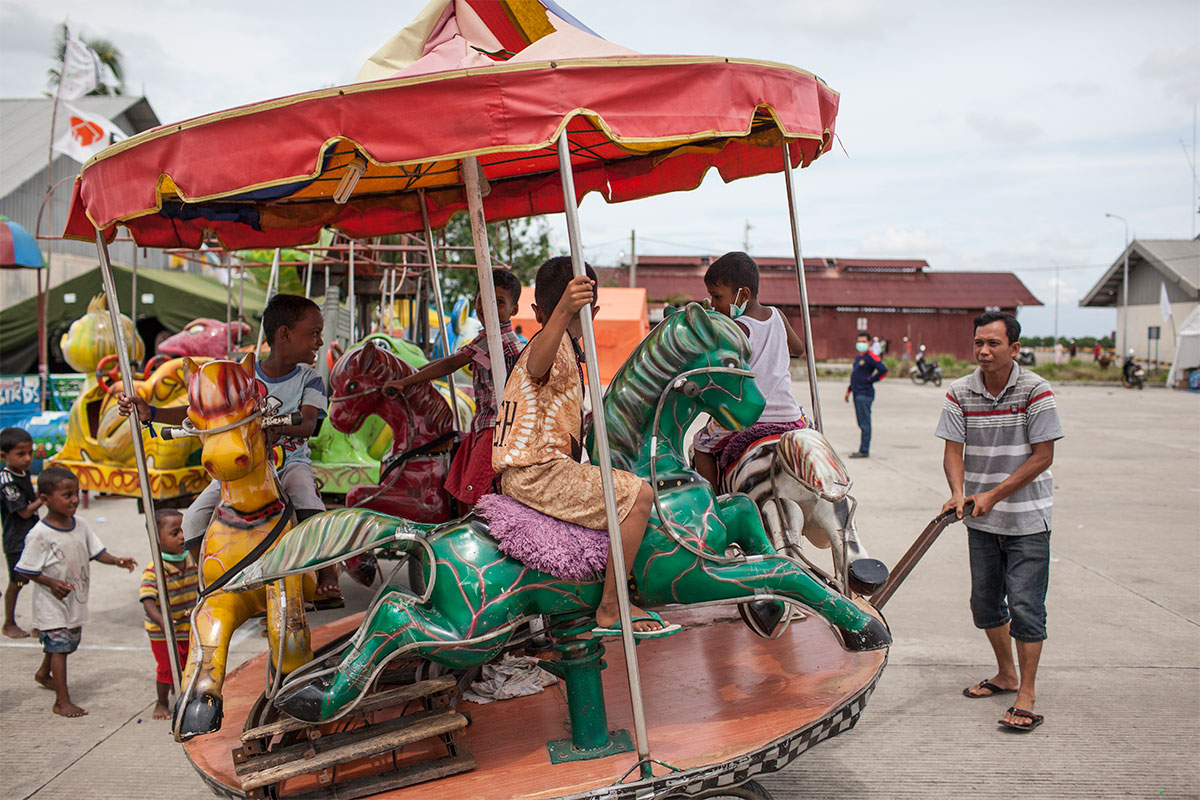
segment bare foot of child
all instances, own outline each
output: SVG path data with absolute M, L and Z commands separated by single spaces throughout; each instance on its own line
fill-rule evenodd
M 343 595 L 338 580 L 337 571 L 335 566 L 331 565 L 317 571 L 317 584 L 316 593 L 317 597 L 328 599 L 339 598 Z
M 89 713 L 85 710 L 69 701 L 65 703 L 55 703 L 53 706 L 54 713 L 66 717 L 80 717 Z
M 14 623 L 8 623 L 3 625 L 3 635 L 9 638 L 16 639 L 27 638 L 31 635 L 26 631 Z
M 152 712 L 152 719 L 159 720 L 166 720 L 171 718 L 171 714 L 170 711 L 166 705 L 162 703 L 156 703 L 156 704 Z

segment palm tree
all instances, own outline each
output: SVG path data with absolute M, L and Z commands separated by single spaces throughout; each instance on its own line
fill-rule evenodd
M 88 95 L 118 95 L 123 93 L 123 74 L 122 53 L 110 40 L 99 38 L 83 39 L 83 41 L 97 54 L 100 61 L 115 81 L 111 85 L 102 80 Z M 57 88 L 61 75 L 61 66 L 65 58 L 67 39 L 67 27 L 65 22 L 58 26 L 55 44 L 54 57 L 59 67 L 48 70 L 48 84 L 51 90 Z M 47 94 L 53 94 L 52 90 Z

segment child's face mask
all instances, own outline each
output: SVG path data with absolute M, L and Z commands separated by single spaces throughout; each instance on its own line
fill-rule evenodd
M 869 348 L 868 343 L 859 341 L 855 345 L 857 352 L 861 353 L 865 353 Z
M 739 289 L 735 294 L 734 301 L 730 306 L 730 310 L 729 314 L 730 318 L 735 320 L 744 314 L 746 306 L 750 298 L 748 291 L 746 299 L 739 304 L 736 300 L 742 295 L 742 289 Z

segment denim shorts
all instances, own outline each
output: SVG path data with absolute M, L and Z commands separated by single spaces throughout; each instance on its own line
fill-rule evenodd
M 40 631 L 39 640 L 43 647 L 43 652 L 47 654 L 72 653 L 78 648 L 81 641 L 82 627 L 73 628 L 58 628 Z
M 1008 536 L 968 529 L 968 534 L 972 583 L 970 603 L 974 624 L 981 629 L 993 629 L 1010 623 L 1010 635 L 1018 641 L 1037 642 L 1046 639 L 1046 613 L 1045 602 L 1049 573 L 1049 532 Z

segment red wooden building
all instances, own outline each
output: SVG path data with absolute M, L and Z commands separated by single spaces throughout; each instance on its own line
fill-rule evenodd
M 924 343 L 930 353 L 951 354 L 959 358 L 972 359 L 972 319 L 988 307 L 1016 313 L 1021 306 L 1042 305 L 1014 273 L 932 271 L 925 260 L 805 258 L 805 269 L 816 358 L 820 360 L 852 358 L 855 334 L 864 329 L 888 344 L 889 354 L 898 355 L 904 351 L 904 337 L 909 337 L 915 348 Z M 715 256 L 643 256 L 638 259 L 635 285 L 645 288 L 651 303 L 705 298 L 704 273 Z M 756 257 L 760 270 L 759 302 L 779 307 L 800 331 L 799 294 L 793 258 Z M 629 267 L 598 267 L 601 285 L 629 286 Z

